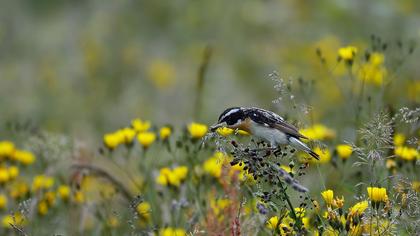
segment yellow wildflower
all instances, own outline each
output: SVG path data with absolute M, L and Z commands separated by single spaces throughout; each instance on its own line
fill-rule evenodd
M 123 135 L 124 143 L 127 144 L 131 144 L 136 134 L 135 130 L 130 128 L 124 128 L 117 132 L 121 132 L 122 137 Z
M 60 185 L 57 190 L 57 192 L 60 198 L 64 200 L 68 200 L 70 196 L 71 190 L 69 186 L 67 185 Z
M 166 228 L 159 230 L 159 236 L 186 236 L 187 234 L 185 230 L 180 228 L 173 228 L 169 227 L 167 228 Z
M 108 227 L 115 228 L 119 226 L 120 224 L 120 223 L 117 217 L 116 216 L 112 216 L 108 218 L 106 222 Z
M 12 180 L 16 178 L 18 175 L 19 177 L 19 168 L 16 166 L 10 166 L 8 169 L 9 176 L 10 180 Z
M 10 192 L 10 196 L 15 199 L 21 198 L 25 197 L 28 193 L 29 192 L 29 188 L 27 184 L 24 182 L 18 181 L 14 181 L 12 184 L 12 186 Z
M 178 166 L 180 167 L 175 167 L 173 170 L 174 175 L 175 175 L 178 179 L 183 180 L 187 177 L 188 171 L 188 167 L 186 166 Z
M 0 194 L 0 210 L 5 209 L 7 205 L 8 200 L 6 195 L 4 194 Z
M 318 147 L 315 147 L 313 150 L 315 153 L 319 155 L 319 160 L 317 160 L 310 156 L 308 155 L 310 154 L 304 154 L 308 157 L 309 157 L 309 161 L 312 163 L 316 163 L 323 164 L 328 163 L 331 159 L 331 152 L 327 149 L 322 149 Z
M 163 168 L 161 169 L 159 174 L 156 178 L 156 182 L 161 185 L 165 186 L 170 185 L 178 187 L 181 183 L 186 177 L 188 172 L 188 168 L 185 166 L 179 166 L 181 167 L 177 167 L 172 170 L 169 168 Z
M 409 161 L 416 160 L 414 159 L 419 158 L 419 154 L 417 150 L 414 148 L 409 147 L 405 146 L 397 146 L 394 151 L 397 156 L 404 160 Z
M 151 216 L 150 217 L 151 208 L 150 204 L 147 202 L 142 202 L 137 205 L 136 210 L 140 218 L 145 221 L 149 221 Z
M 375 53 L 374 52 L 371 56 L 369 61 L 361 66 L 358 76 L 360 80 L 364 80 L 369 83 L 376 84 L 374 85 L 380 86 L 383 82 L 383 81 L 387 74 L 387 69 L 383 66 L 384 58 L 383 54 Z
M 9 141 L 1 141 L 0 144 L 0 160 L 3 157 L 8 157 L 12 156 L 15 150 L 15 147 L 13 143 Z
M 406 139 L 405 135 L 401 133 L 396 133 L 393 138 L 394 144 L 396 146 L 402 146 L 404 143 Z
M 279 225 L 280 221 L 279 223 L 279 218 L 278 216 L 274 216 L 272 217 L 268 220 L 266 224 L 267 228 L 272 229 L 270 230 L 275 230 Z
M 335 132 L 331 129 L 321 124 L 316 124 L 311 127 L 305 128 L 306 129 L 301 129 L 300 132 L 302 134 L 310 139 L 317 140 L 323 140 L 330 139 L 334 137 L 335 137 Z
M 160 136 L 161 141 L 162 140 L 165 140 L 170 136 L 172 131 L 170 127 L 166 126 L 165 126 L 161 128 L 159 132 Z
M 44 199 L 49 206 L 55 205 L 54 204 L 56 199 L 56 195 L 55 192 L 51 191 L 49 191 L 45 193 L 44 198 Z
M 44 214 L 45 216 L 48 212 L 48 205 L 46 201 L 41 201 L 40 203 L 39 201 L 38 208 L 38 213 L 43 216 Z
M 341 208 L 343 207 L 344 203 L 344 196 L 342 196 L 341 199 L 337 197 L 336 196 L 336 200 L 335 198 L 333 202 L 334 207 Z
M 412 189 L 416 191 L 416 192 L 420 192 L 420 181 L 413 181 L 412 184 Z
M 122 143 L 123 139 L 123 137 L 119 134 L 121 133 L 109 133 L 104 135 L 103 141 L 106 147 L 111 150 L 115 149 L 118 145 Z
M 141 132 L 145 132 L 149 130 L 151 126 L 151 125 L 150 121 L 143 121 L 140 119 L 134 119 L 131 124 L 134 130 L 139 133 Z
M 225 209 L 231 204 L 231 200 L 227 199 L 216 199 L 218 200 L 212 199 L 210 203 L 210 206 L 213 211 L 215 215 L 219 216 L 219 219 L 219 220 L 223 220 L 223 218 L 221 218 L 220 217 L 222 217 L 223 211 Z
M 16 151 L 13 156 L 14 159 L 19 162 L 23 164 L 24 165 L 28 165 L 32 164 L 35 160 L 35 155 L 34 157 L 33 153 L 26 151 L 16 150 Z
M 8 170 L 5 168 L 0 167 L 0 184 L 8 182 L 10 178 Z
M 35 192 L 41 189 L 47 189 L 51 188 L 54 184 L 54 179 L 51 177 L 43 175 L 37 175 L 39 176 L 35 176 L 32 183 L 32 190 Z
M 201 138 L 207 133 L 208 129 L 208 127 L 206 125 L 198 123 L 193 122 L 188 125 L 188 130 L 192 138 L 197 139 Z
M 353 225 L 352 223 L 350 226 L 350 229 L 348 233 L 348 236 L 361 236 L 363 232 L 363 228 L 361 224 Z
M 281 165 L 280 168 L 281 168 L 287 172 L 288 173 L 294 173 L 293 169 L 289 166 L 283 165 Z
M 384 62 L 385 58 L 384 54 L 376 52 L 375 52 L 371 54 L 369 58 L 369 62 L 374 65 L 382 65 Z
M 339 58 L 340 58 L 348 62 L 353 61 L 354 58 L 358 50 L 356 47 L 352 46 L 348 46 L 346 47 L 340 48 L 338 51 Z
M 148 71 L 148 77 L 147 77 L 156 87 L 160 89 L 164 89 L 172 85 L 174 81 L 175 77 L 175 67 L 166 61 L 160 60 L 156 60 L 149 66 Z
M 333 202 L 334 194 L 333 190 L 325 190 L 327 191 L 323 191 L 321 194 L 324 200 L 327 204 L 329 206 L 331 206 Z
M 386 167 L 387 169 L 391 169 L 391 170 L 397 167 L 397 163 L 392 159 L 387 159 L 386 162 Z
M 75 202 L 80 204 L 85 202 L 85 197 L 82 191 L 76 191 L 73 196 L 74 203 Z
M 232 134 L 234 131 L 235 130 L 225 127 L 221 127 L 216 130 L 218 134 L 225 137 Z
M 351 146 L 347 144 L 339 144 L 341 145 L 337 145 L 336 148 L 337 153 L 340 158 L 346 160 L 344 159 L 348 159 L 351 155 L 353 151 L 352 146 Z
M 388 198 L 386 191 L 386 188 L 372 187 L 367 187 L 367 190 L 369 198 L 370 199 L 375 202 L 385 202 L 389 199 Z
M 294 208 L 295 213 L 298 218 L 300 218 L 304 217 L 306 212 L 305 208 L 301 208 L 297 207 L 298 208 Z
M 221 152 L 215 152 L 215 154 L 204 162 L 203 167 L 204 171 L 213 176 L 214 177 L 218 178 L 221 176 L 222 168 L 223 164 L 225 160 L 224 158 L 227 156 Z
M 12 225 L 19 226 L 21 226 L 25 224 L 26 222 L 25 218 L 19 213 L 14 213 L 16 214 L 11 214 L 3 216 L 2 220 L 2 224 L 4 228 L 12 228 Z
M 349 214 L 350 216 L 361 215 L 368 207 L 368 201 L 362 201 L 360 202 L 359 202 L 352 206 L 349 210 Z
M 143 132 L 139 133 L 137 138 L 138 138 L 139 143 L 145 148 L 148 148 L 156 139 L 156 134 L 152 132 Z

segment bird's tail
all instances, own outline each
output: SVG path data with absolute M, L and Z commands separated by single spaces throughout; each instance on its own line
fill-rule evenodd
M 297 138 L 293 137 L 290 137 L 289 140 L 291 145 L 294 147 L 307 153 L 313 157 L 317 160 L 319 160 L 319 155 L 313 151 L 304 143 Z

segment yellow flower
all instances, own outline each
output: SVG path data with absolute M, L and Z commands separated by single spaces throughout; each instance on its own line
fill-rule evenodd
M 385 202 L 389 199 L 388 198 L 386 191 L 386 188 L 372 187 L 367 187 L 367 190 L 369 198 L 370 199 L 375 202 Z
M 338 50 L 338 54 L 340 58 L 346 61 L 352 61 L 354 58 L 358 50 L 356 47 L 352 46 L 348 46 L 346 47 L 341 48 Z
M 168 168 L 163 168 L 161 169 L 159 174 L 156 178 L 156 182 L 161 185 L 165 186 L 170 185 L 178 187 L 181 183 L 186 177 L 188 172 L 188 168 L 185 166 L 179 166 L 181 167 L 177 167 L 172 170 Z
M 159 236 L 186 236 L 187 234 L 185 230 L 180 228 L 173 228 L 169 227 L 167 228 L 166 228 L 159 230 Z
M 175 77 L 175 69 L 172 65 L 165 61 L 159 60 L 157 60 L 152 63 L 148 69 L 148 77 L 147 77 L 156 87 L 160 89 L 164 89 L 172 85 L 174 81 Z
M 192 138 L 197 139 L 201 138 L 207 133 L 208 129 L 208 127 L 206 125 L 198 123 L 193 122 L 188 125 L 188 130 Z
M 40 203 L 39 201 L 38 208 L 38 213 L 43 216 L 44 214 L 45 216 L 48 212 L 48 205 L 46 201 L 41 201 Z
M 412 184 L 412 189 L 416 191 L 416 192 L 420 192 L 420 181 L 413 181 Z
M 387 159 L 386 162 L 386 168 L 389 169 L 393 169 L 397 167 L 397 163 L 392 159 Z
M 165 140 L 170 136 L 172 131 L 170 127 L 165 126 L 161 128 L 159 132 L 160 136 L 161 141 L 162 140 Z
M 396 146 L 402 146 L 404 143 L 406 138 L 404 134 L 400 133 L 396 133 L 393 138 L 394 144 Z
M 131 124 L 132 124 L 133 129 L 137 132 L 140 133 L 140 132 L 144 132 L 150 129 L 151 125 L 150 121 L 143 121 L 140 119 L 134 119 Z
M 301 208 L 297 207 L 298 208 L 294 208 L 295 213 L 298 218 L 300 218 L 304 217 L 306 212 L 305 208 Z
M 371 54 L 369 58 L 369 62 L 374 65 L 382 65 L 384 62 L 385 58 L 384 54 L 376 52 L 375 52 Z
M 12 180 L 16 178 L 18 175 L 19 177 L 19 168 L 16 166 L 11 166 L 8 168 L 9 176 L 10 180 Z
M 270 218 L 267 222 L 266 227 L 272 230 L 275 230 L 279 225 L 279 218 L 278 216 L 274 216 Z
M 280 168 L 281 168 L 287 172 L 288 173 L 294 173 L 293 169 L 289 166 L 283 165 L 281 165 Z
M 2 224 L 4 228 L 12 228 L 12 225 L 19 226 L 21 226 L 25 224 L 26 222 L 25 218 L 19 213 L 14 213 L 16 214 L 11 214 L 3 216 L 2 220 Z
M 39 176 L 35 176 L 32 183 L 32 190 L 35 192 L 41 189 L 47 189 L 51 188 L 54 184 L 54 179 L 51 177 L 43 175 L 37 175 Z
M 50 206 L 54 205 L 56 197 L 56 196 L 55 192 L 51 191 L 49 191 L 45 193 L 44 198 L 44 199 L 49 206 Z
M 107 226 L 112 227 L 110 228 L 115 228 L 119 226 L 120 224 L 120 223 L 117 217 L 116 216 L 112 216 L 108 218 L 106 222 L 107 222 Z
M 1 141 L 0 144 L 0 160 L 3 157 L 8 157 L 12 156 L 15 150 L 15 147 L 13 143 L 9 141 Z
M 30 152 L 26 151 L 16 150 L 13 156 L 14 160 L 15 160 L 23 164 L 24 165 L 28 165 L 32 164 L 35 160 L 35 156 Z
M 29 188 L 27 184 L 24 182 L 18 181 L 14 181 L 12 184 L 12 186 L 10 192 L 10 196 L 15 199 L 21 198 L 25 197 L 28 193 L 29 192 Z
M 79 203 L 80 204 L 85 202 L 85 197 L 83 193 L 84 192 L 78 191 L 76 191 L 73 196 L 73 199 L 75 203 Z
M 359 79 L 378 86 L 382 85 L 384 79 L 388 73 L 386 67 L 382 66 L 383 58 L 382 60 L 377 56 L 373 56 L 375 57 L 368 62 L 362 65 L 361 66 L 358 75 Z
M 417 150 L 414 148 L 409 147 L 405 146 L 397 146 L 394 151 L 397 156 L 404 160 L 409 161 L 416 160 L 414 159 L 419 158 L 419 154 Z
M 139 133 L 137 138 L 138 138 L 139 143 L 145 148 L 148 148 L 156 139 L 156 134 L 152 132 L 143 132 Z
M 182 181 L 183 180 L 187 177 L 188 171 L 188 167 L 186 166 L 178 166 L 180 167 L 175 167 L 173 170 L 174 175 L 179 179 Z
M 319 155 L 319 160 L 317 160 L 305 153 L 306 156 L 309 157 L 309 162 L 314 163 L 324 164 L 329 162 L 331 159 L 331 154 L 329 150 L 327 149 L 322 149 L 318 147 L 315 147 L 313 150 L 315 153 Z
M 355 225 L 351 224 L 350 227 L 350 229 L 348 233 L 348 236 L 361 236 L 363 232 L 363 228 L 361 224 Z
M 362 201 L 357 203 L 349 209 L 349 214 L 350 216 L 361 215 L 368 207 L 368 201 Z
M 6 195 L 4 194 L 0 194 L 0 210 L 5 209 L 7 205 L 8 200 Z
M 138 214 L 140 218 L 145 221 L 149 221 L 150 219 L 151 206 L 150 205 L 148 202 L 141 202 L 141 203 L 137 205 L 136 209 Z
M 235 130 L 225 127 L 221 127 L 216 130 L 218 134 L 225 137 L 232 134 L 234 131 Z
M 136 134 L 135 130 L 130 128 L 125 128 L 117 132 L 121 132 L 121 136 L 122 135 L 124 139 L 124 143 L 127 144 L 131 144 Z
M 203 168 L 205 172 L 206 172 L 214 177 L 218 178 L 221 176 L 222 168 L 224 162 L 226 157 L 222 152 L 215 152 L 215 154 L 204 162 L 203 164 Z
M 67 185 L 60 185 L 57 190 L 57 192 L 60 198 L 64 200 L 68 200 L 70 196 L 71 190 L 69 186 Z
M 216 199 L 218 200 L 212 199 L 210 203 L 210 206 L 215 215 L 219 216 L 219 220 L 223 220 L 223 213 L 224 209 L 225 209 L 231 204 L 231 200 L 227 199 Z
M 316 124 L 311 127 L 305 128 L 306 129 L 301 129 L 300 132 L 302 134 L 310 139 L 317 140 L 323 140 L 330 139 L 334 137 L 335 137 L 335 132 L 331 129 L 321 124 Z
M 0 167 L 0 184 L 8 182 L 10 178 L 8 170 L 4 168 Z
M 337 145 L 336 148 L 338 156 L 342 159 L 348 159 L 351 155 L 353 151 L 351 146 L 347 144 L 339 144 L 341 145 Z
M 104 135 L 103 141 L 106 147 L 111 150 L 115 149 L 117 146 L 123 142 L 123 138 L 125 138 L 120 134 L 122 133 L 109 133 Z
M 334 194 L 333 190 L 325 190 L 327 191 L 323 191 L 321 194 L 324 200 L 327 204 L 327 205 L 331 206 L 333 202 Z

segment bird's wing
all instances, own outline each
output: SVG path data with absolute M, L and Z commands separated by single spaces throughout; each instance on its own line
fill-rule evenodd
M 249 115 L 248 113 L 247 115 L 255 122 L 261 124 L 265 126 L 275 128 L 281 131 L 286 134 L 294 137 L 308 139 L 304 135 L 300 134 L 297 128 L 293 125 L 286 122 L 282 117 L 277 114 L 273 112 L 258 108 L 252 108 L 248 110 Z

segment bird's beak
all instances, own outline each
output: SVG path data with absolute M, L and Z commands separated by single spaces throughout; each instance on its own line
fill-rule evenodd
M 211 126 L 210 125 L 210 130 L 211 132 L 215 132 L 218 128 L 223 126 L 227 123 L 225 122 L 221 123 L 217 123 Z

